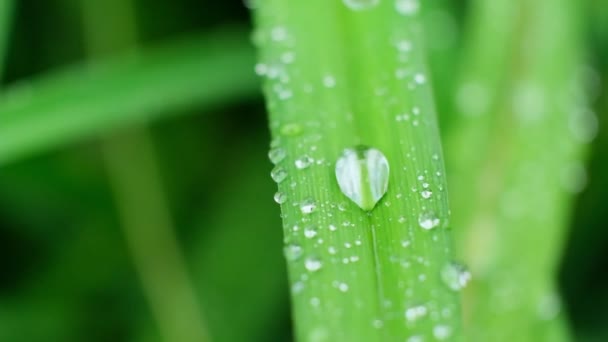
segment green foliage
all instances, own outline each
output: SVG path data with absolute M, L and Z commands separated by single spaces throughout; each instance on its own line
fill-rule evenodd
M 354 11 L 341 2 L 314 1 L 298 2 L 276 0 L 261 2 L 255 12 L 258 26 L 253 36 L 262 51 L 257 70 L 266 77 L 265 86 L 273 138 L 271 157 L 276 164 L 272 177 L 278 182 L 285 238 L 285 252 L 288 260 L 297 336 L 299 341 L 359 341 L 404 340 L 417 336 L 425 338 L 446 334 L 457 340 L 460 332 L 458 296 L 441 279 L 440 272 L 451 260 L 446 188 L 431 90 L 428 84 L 421 37 L 418 32 L 417 15 L 400 14 L 390 3 L 382 3 L 368 10 Z M 388 192 L 372 211 L 366 212 L 342 194 L 337 184 L 334 168 L 343 150 L 357 145 L 367 145 L 378 149 L 386 155 L 390 168 Z

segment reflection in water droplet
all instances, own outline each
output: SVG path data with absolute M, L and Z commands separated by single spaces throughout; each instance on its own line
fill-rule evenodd
M 269 160 L 275 165 L 281 162 L 286 157 L 286 153 L 284 149 L 279 147 L 270 150 L 268 154 Z
M 467 267 L 457 262 L 452 261 L 447 264 L 442 268 L 441 273 L 441 278 L 445 285 L 451 289 L 455 291 L 459 291 L 466 286 L 471 279 L 471 274 L 467 268 Z
M 309 226 L 304 229 L 304 235 L 305 237 L 310 239 L 316 237 L 318 233 L 317 227 L 315 226 Z
M 309 214 L 316 210 L 316 204 L 314 200 L 310 198 L 307 199 L 305 199 L 300 205 L 300 209 L 303 214 Z
M 426 230 L 429 230 L 434 228 L 439 225 L 440 221 L 438 217 L 432 212 L 425 212 L 420 215 L 419 218 L 418 222 L 420 227 Z
M 283 167 L 277 166 L 271 171 L 271 177 L 276 183 L 280 183 L 285 180 L 287 176 L 287 172 L 286 171 Z
M 322 267 L 322 263 L 318 258 L 314 257 L 309 257 L 305 259 L 304 265 L 307 270 L 311 272 L 315 272 L 321 269 Z
M 287 198 L 287 197 L 284 193 L 278 192 L 276 192 L 274 196 L 274 201 L 279 204 L 282 204 L 286 202 Z
M 361 11 L 373 8 L 379 4 L 380 0 L 343 0 L 344 4 L 349 8 L 356 11 Z
M 368 211 L 372 210 L 380 199 L 383 197 L 387 190 L 389 177 L 389 166 L 388 161 L 384 155 L 378 149 L 362 146 L 345 149 L 337 162 L 335 171 L 338 184 L 342 192 L 362 209 Z
M 310 157 L 308 155 L 304 155 L 296 160 L 295 163 L 296 168 L 300 169 L 304 169 L 307 168 L 313 164 L 314 160 Z

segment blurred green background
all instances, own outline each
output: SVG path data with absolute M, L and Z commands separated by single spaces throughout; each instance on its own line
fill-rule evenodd
M 276 189 L 268 174 L 271 166 L 266 157 L 269 140 L 264 105 L 254 73 L 255 53 L 249 43 L 251 24 L 248 9 L 239 1 L 179 0 L 46 0 L 0 1 L 0 31 L 7 29 L 7 41 L 0 90 L 0 341 L 132 341 L 195 340 L 206 333 L 214 341 L 291 341 L 292 337 L 279 208 L 271 199 Z M 608 135 L 606 131 L 608 112 L 608 89 L 600 86 L 593 102 L 600 126 L 588 163 L 586 189 L 577 197 L 559 279 L 566 311 L 577 341 L 608 341 L 608 215 L 604 199 L 608 191 Z M 608 74 L 608 2 L 588 0 L 585 24 L 588 63 L 597 73 L 598 82 Z M 453 33 L 452 50 L 458 50 L 462 29 L 467 23 L 467 1 L 446 1 L 452 10 L 451 26 L 436 28 Z M 431 54 L 432 71 L 440 76 L 457 59 L 445 54 Z M 451 88 L 435 82 L 439 109 L 446 108 Z M 440 112 L 443 128 L 449 125 L 449 113 Z M 0 55 L 4 53 L 3 38 L 0 32 Z

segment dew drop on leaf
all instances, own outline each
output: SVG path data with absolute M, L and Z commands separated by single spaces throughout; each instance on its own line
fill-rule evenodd
M 299 158 L 295 161 L 295 165 L 297 169 L 305 169 L 309 167 L 313 164 L 314 160 L 309 156 L 307 155 L 305 155 Z
M 358 147 L 345 149 L 337 161 L 335 170 L 337 181 L 341 191 L 350 199 L 361 208 L 367 211 L 371 211 L 386 192 L 388 187 L 389 173 L 389 166 L 388 161 L 382 152 L 374 148 L 359 146 Z
M 432 212 L 423 212 L 419 217 L 418 222 L 420 227 L 426 230 L 429 230 L 434 228 L 439 225 L 440 221 L 438 217 Z
M 287 176 L 287 172 L 286 171 L 283 167 L 277 166 L 271 171 L 271 177 L 276 183 L 280 183 L 285 180 Z
M 278 204 L 282 204 L 286 202 L 287 198 L 287 197 L 284 193 L 280 192 L 276 192 L 274 196 L 274 201 Z
M 286 153 L 284 149 L 279 147 L 270 150 L 268 154 L 269 160 L 275 165 L 281 162 L 286 157 Z
M 307 238 L 311 239 L 317 236 L 318 232 L 318 231 L 316 226 L 309 226 L 304 229 L 304 236 Z
M 304 214 L 309 214 L 316 210 L 316 204 L 314 200 L 310 198 L 303 200 L 300 205 L 300 209 L 303 215 Z
M 442 268 L 441 273 L 441 278 L 445 285 L 449 287 L 452 291 L 459 291 L 466 286 L 471 279 L 471 274 L 467 268 L 467 267 L 457 262 L 452 261 L 447 264 Z
M 315 272 L 321 269 L 322 267 L 322 261 L 315 257 L 309 257 L 305 259 L 304 263 L 305 269 L 311 272 Z
M 290 243 L 284 247 L 284 252 L 285 258 L 289 261 L 295 261 L 299 259 L 302 255 L 303 251 L 302 247 L 298 244 L 294 243 Z

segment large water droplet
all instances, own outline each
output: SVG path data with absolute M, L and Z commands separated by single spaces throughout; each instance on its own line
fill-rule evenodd
M 383 197 L 387 190 L 389 177 L 389 165 L 385 156 L 378 149 L 362 146 L 345 149 L 341 156 L 336 163 L 336 177 L 341 191 L 361 208 L 364 210 L 369 211 L 373 209 L 379 200 Z
M 424 212 L 426 213 L 422 213 L 419 217 L 418 222 L 421 228 L 428 230 L 432 229 L 439 225 L 440 221 L 438 217 L 432 212 Z
M 276 192 L 274 196 L 274 201 L 278 204 L 282 204 L 286 202 L 287 198 L 287 197 L 284 193 L 280 192 Z
M 322 263 L 318 258 L 314 257 L 309 257 L 305 259 L 304 265 L 307 270 L 311 272 L 315 272 L 321 269 L 322 267 Z
M 277 166 L 271 171 L 271 177 L 276 183 L 280 183 L 285 180 L 286 176 L 287 178 L 287 173 L 285 169 L 283 167 Z
M 457 262 L 452 261 L 447 264 L 442 268 L 441 273 L 441 278 L 445 285 L 446 285 L 451 289 L 455 291 L 459 291 L 466 286 L 471 279 L 471 274 L 467 268 L 467 267 Z
M 276 165 L 277 164 L 281 162 L 286 157 L 286 153 L 284 149 L 279 147 L 278 147 L 271 149 L 268 154 L 268 156 L 271 162 Z
M 369 9 L 374 7 L 378 5 L 380 1 L 381 0 L 343 0 L 344 4 L 348 7 L 353 10 L 360 11 Z

